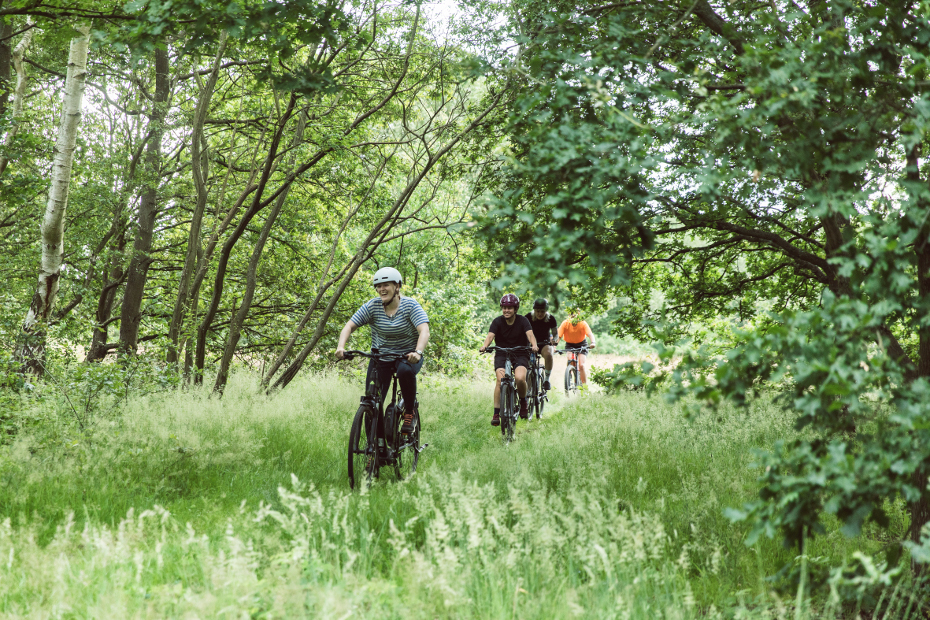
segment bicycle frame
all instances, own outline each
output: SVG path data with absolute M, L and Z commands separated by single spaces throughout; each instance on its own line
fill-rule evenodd
M 519 404 L 509 400 L 516 400 L 517 395 L 512 356 L 518 352 L 530 351 L 531 355 L 536 356 L 528 346 L 507 348 L 492 346 L 485 349 L 485 353 L 500 352 L 505 355 L 504 368 L 504 375 L 501 379 L 501 430 L 506 441 L 512 441 L 513 433 L 518 415 Z
M 557 349 L 555 353 L 568 355 L 566 366 L 565 381 L 565 388 L 566 394 L 577 391 L 577 376 L 580 370 L 579 355 L 586 354 L 590 351 L 586 345 L 581 347 L 561 349 Z M 570 376 L 574 373 L 575 377 Z
M 544 358 L 538 353 L 531 354 L 530 366 L 528 376 L 528 391 L 527 396 L 528 398 L 530 418 L 534 413 L 536 418 L 540 419 L 546 402 L 548 401 L 547 392 L 543 388 L 545 366 L 544 365 Z
M 365 395 L 360 398 L 361 404 L 357 417 L 363 412 L 362 406 L 369 408 L 374 415 L 374 420 L 363 420 L 366 442 L 365 449 L 358 449 L 353 445 L 356 423 L 353 423 L 353 430 L 350 434 L 349 459 L 350 467 L 349 471 L 350 483 L 353 487 L 359 482 L 354 479 L 352 460 L 355 456 L 366 459 L 370 465 L 366 465 L 367 476 L 369 480 L 378 473 L 381 467 L 388 465 L 394 465 L 401 479 L 399 455 L 407 448 L 413 448 L 412 466 L 415 471 L 419 453 L 429 444 L 418 445 L 419 428 L 402 442 L 396 434 L 398 420 L 395 416 L 389 419 L 392 436 L 387 436 L 385 427 L 386 409 L 396 413 L 399 409 L 397 400 L 398 386 L 398 378 L 396 372 L 392 372 L 391 383 L 391 399 L 386 408 L 381 393 L 380 362 L 395 362 L 405 358 L 406 353 L 382 353 L 373 348 L 371 353 L 359 351 L 345 351 L 345 359 L 349 360 L 359 356 L 375 360 L 371 380 L 366 386 Z M 415 398 L 414 406 L 416 410 L 417 403 Z
M 568 354 L 567 363 L 574 366 L 577 366 L 579 362 L 579 355 L 589 353 L 589 347 L 579 347 L 581 348 L 558 349 L 554 352 L 561 354 Z

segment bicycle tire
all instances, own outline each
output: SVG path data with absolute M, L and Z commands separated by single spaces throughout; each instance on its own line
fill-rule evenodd
M 527 377 L 527 391 L 528 411 L 531 415 L 535 411 L 539 397 L 540 384 L 538 379 L 536 367 L 533 367 Z
M 535 415 L 537 420 L 541 419 L 547 398 L 545 394 L 540 390 L 545 381 L 545 371 L 541 368 L 536 368 L 536 382 L 540 391 L 537 392 L 535 400 Z
M 576 367 L 569 363 L 565 371 L 565 391 L 567 395 L 577 391 L 578 372 Z
M 513 441 L 516 414 L 515 409 L 515 387 L 508 383 L 502 385 L 501 418 L 501 431 L 505 442 L 509 442 Z
M 401 429 L 403 422 L 403 415 L 397 415 L 394 423 L 392 448 L 394 455 L 394 467 L 397 480 L 407 479 L 415 473 L 418 464 L 420 444 L 420 421 L 417 401 L 414 406 L 414 417 L 415 429 L 413 433 L 408 435 L 401 435 Z M 402 411 L 402 407 L 398 407 L 398 411 Z
M 378 453 L 374 448 L 373 440 L 376 435 L 374 427 L 376 420 L 375 412 L 367 405 L 360 405 L 352 424 L 349 437 L 348 456 L 348 475 L 351 489 L 359 488 L 363 482 L 370 485 L 377 468 Z

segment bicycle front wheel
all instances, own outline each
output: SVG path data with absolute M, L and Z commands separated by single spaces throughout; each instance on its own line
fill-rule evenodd
M 407 479 L 415 473 L 418 463 L 420 443 L 420 419 L 418 409 L 418 402 L 414 407 L 414 432 L 407 434 L 401 434 L 401 428 L 403 424 L 403 415 L 395 416 L 392 447 L 394 454 L 394 469 L 398 480 Z
M 570 363 L 565 369 L 565 391 L 567 395 L 577 390 L 578 374 L 577 368 Z
M 527 376 L 527 392 L 528 412 L 533 413 L 536 409 L 540 396 L 541 383 L 538 377 L 538 371 L 534 368 L 531 369 Z
M 350 430 L 348 452 L 348 475 L 351 489 L 360 488 L 363 483 L 370 485 L 377 467 L 376 432 L 375 426 L 377 416 L 369 405 L 361 405 L 356 414 Z
M 514 435 L 514 430 L 516 419 L 516 395 L 514 387 L 509 384 L 503 384 L 501 394 L 501 430 L 505 442 L 512 442 Z
M 545 371 L 541 368 L 537 368 L 536 373 L 536 381 L 538 390 L 535 397 L 535 415 L 537 419 L 541 419 L 547 398 L 541 390 L 541 386 L 545 383 Z

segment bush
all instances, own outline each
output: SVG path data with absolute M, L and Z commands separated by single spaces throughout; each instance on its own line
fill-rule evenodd
M 667 371 L 656 371 L 656 366 L 647 361 L 642 362 L 629 362 L 622 364 L 616 364 L 611 370 L 592 368 L 590 372 L 593 381 L 604 388 L 607 392 L 611 394 L 626 390 L 633 391 L 645 390 L 650 393 L 668 383 L 669 375 Z

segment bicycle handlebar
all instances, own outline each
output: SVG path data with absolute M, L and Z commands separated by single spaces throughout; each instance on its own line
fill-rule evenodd
M 485 349 L 484 353 L 488 353 L 494 351 L 506 353 L 532 351 L 532 346 L 523 346 L 506 348 L 502 347 L 494 346 L 490 346 Z
M 585 346 L 584 347 L 561 349 L 556 349 L 555 352 L 559 354 L 574 353 L 587 353 L 590 351 L 589 347 Z
M 375 352 L 369 353 L 357 350 L 347 350 L 343 352 L 343 360 L 352 360 L 355 356 L 359 356 L 387 362 L 406 359 L 407 354 L 417 352 L 415 351 L 411 351 L 403 353 L 390 351 L 388 352 Z

